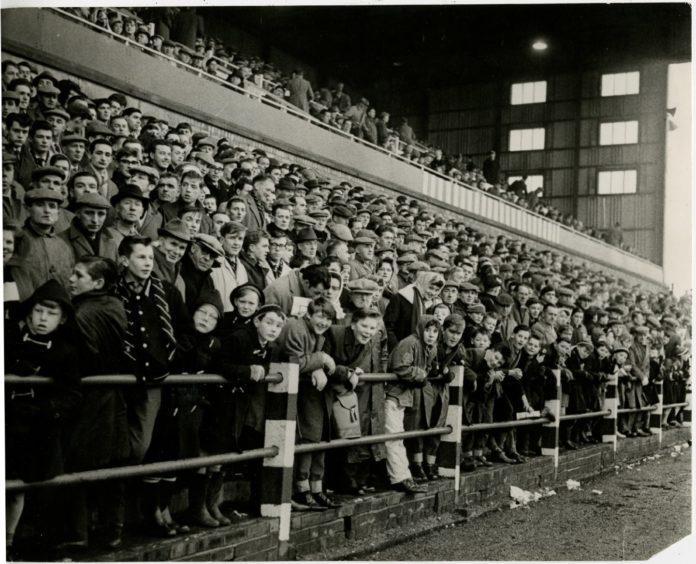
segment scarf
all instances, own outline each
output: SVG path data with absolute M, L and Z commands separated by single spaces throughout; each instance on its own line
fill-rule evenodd
M 157 310 L 159 319 L 159 327 L 166 337 L 166 342 L 165 346 L 168 360 L 171 361 L 176 351 L 177 343 L 175 337 L 165 290 L 162 281 L 152 274 L 144 285 L 142 293 L 151 298 Z M 114 294 L 121 299 L 128 318 L 132 316 L 131 299 L 134 294 L 129 283 L 123 275 L 116 284 Z M 128 323 L 124 340 L 124 352 L 131 361 L 137 362 L 133 352 L 136 348 L 137 339 Z

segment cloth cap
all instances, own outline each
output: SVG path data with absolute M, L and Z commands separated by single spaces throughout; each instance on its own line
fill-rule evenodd
M 53 166 L 43 166 L 45 167 L 40 167 L 34 170 L 31 175 L 31 181 L 36 182 L 42 178 L 46 176 L 52 175 L 59 176 L 63 182 L 66 180 L 66 175 L 64 170 L 60 168 Z
M 360 278 L 362 279 L 354 280 L 348 282 L 347 287 L 351 293 L 360 294 L 372 294 L 379 290 L 379 285 L 375 282 L 366 278 Z
M 328 227 L 329 232 L 337 239 L 345 242 L 349 242 L 353 241 L 353 237 L 351 231 L 347 226 L 339 224 L 335 224 Z
M 315 232 L 310 226 L 299 231 L 297 235 L 296 242 L 299 243 L 313 241 L 318 241 L 318 238 Z
M 44 200 L 55 201 L 59 203 L 62 203 L 64 199 L 62 195 L 58 192 L 54 190 L 47 188 L 36 188 L 26 192 L 24 198 L 24 202 L 27 203 L 34 201 Z
M 476 313 L 483 314 L 486 312 L 485 306 L 484 305 L 480 303 L 475 303 L 477 304 L 472 304 L 468 306 L 467 307 L 467 313 L 472 314 Z
M 181 219 L 175 218 L 166 223 L 164 226 L 158 229 L 158 236 L 170 236 L 188 243 L 191 241 L 191 236 L 188 229 Z
M 423 262 L 416 260 L 415 262 L 411 262 L 407 267 L 408 272 L 416 272 L 426 270 L 430 270 L 430 266 L 427 264 Z
M 83 194 L 78 197 L 75 203 L 75 209 L 86 207 L 97 209 L 102 209 L 106 210 L 112 208 L 109 202 L 103 195 L 96 193 L 86 193 L 88 194 Z
M 193 235 L 193 241 L 204 247 L 214 253 L 218 257 L 224 257 L 224 250 L 219 240 L 215 237 L 211 235 L 200 233 Z
M 505 307 L 506 306 L 511 306 L 514 302 L 513 298 L 510 295 L 506 293 L 500 293 L 496 298 L 496 302 L 497 304 Z

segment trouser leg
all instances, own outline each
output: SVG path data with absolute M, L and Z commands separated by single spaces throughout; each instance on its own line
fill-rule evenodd
M 386 448 L 386 464 L 389 477 L 391 483 L 395 484 L 411 478 L 406 450 L 403 440 L 397 441 L 388 441 L 385 446 Z M 397 405 L 395 401 L 388 399 L 385 402 L 385 431 L 388 433 L 398 433 L 404 431 L 404 408 Z

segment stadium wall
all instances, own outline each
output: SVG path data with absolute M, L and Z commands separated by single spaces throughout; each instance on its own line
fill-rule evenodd
M 86 86 L 89 92 L 121 91 L 146 113 L 165 117 L 171 122 L 188 121 L 213 135 L 221 135 L 263 148 L 272 155 L 317 168 L 323 174 L 361 184 L 378 192 L 406 195 L 429 203 L 445 216 L 464 218 L 473 226 L 488 232 L 511 234 L 536 246 L 564 251 L 585 261 L 589 269 L 606 271 L 654 289 L 664 290 L 662 267 L 563 228 L 558 224 L 494 199 L 481 192 L 454 186 L 449 181 L 291 114 L 265 107 L 256 100 L 204 79 L 167 61 L 141 53 L 138 49 L 119 40 L 101 35 L 50 10 L 15 9 L 3 11 L 2 30 L 3 55 L 28 59 L 55 70 L 57 75 L 68 75 Z

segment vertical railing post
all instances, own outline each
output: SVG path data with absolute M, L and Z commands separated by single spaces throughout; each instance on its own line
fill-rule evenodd
M 618 410 L 619 405 L 618 398 L 617 379 L 616 375 L 610 375 L 606 387 L 603 409 L 610 411 L 609 415 L 605 415 L 600 422 L 603 443 L 611 443 L 613 451 L 616 452 L 617 448 L 617 432 Z
M 691 406 L 692 398 L 692 393 L 690 388 L 687 388 L 684 402 L 685 401 L 688 404 L 683 408 L 682 417 L 683 417 L 682 422 L 684 427 L 692 427 L 692 404 Z
M 455 375 L 449 386 L 449 403 L 447 413 L 446 424 L 450 426 L 452 430 L 449 434 L 442 437 L 438 455 L 438 473 L 442 476 L 454 478 L 455 505 L 458 501 L 460 486 L 460 468 L 462 425 L 462 396 L 464 376 L 464 366 L 457 366 L 450 368 Z
M 658 401 L 655 410 L 650 413 L 649 417 L 650 429 L 652 433 L 658 436 L 659 443 L 661 444 L 663 439 L 662 428 L 663 404 L 663 380 L 657 380 L 652 383 L 653 384 Z
M 557 475 L 559 459 L 559 451 L 561 404 L 562 395 L 561 386 L 561 378 L 559 369 L 554 369 L 550 371 L 555 379 L 555 393 L 550 397 L 545 399 L 545 407 L 549 414 L 553 416 L 553 420 L 542 426 L 541 443 L 542 456 L 552 456 L 554 464 L 555 476 Z
M 266 402 L 266 414 L 264 447 L 278 447 L 278 453 L 274 458 L 264 458 L 261 479 L 261 515 L 265 517 L 279 517 L 279 537 L 278 560 L 287 560 L 291 515 L 291 501 L 293 481 L 293 466 L 295 443 L 298 383 L 299 379 L 298 365 L 289 363 L 272 363 L 269 374 L 280 373 L 284 376 L 282 382 L 269 384 Z

